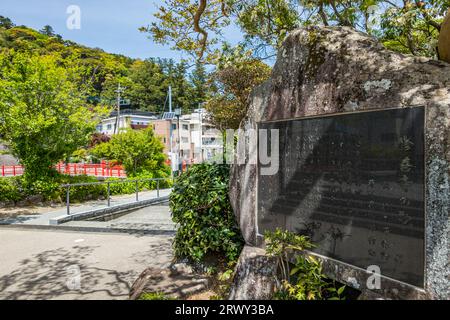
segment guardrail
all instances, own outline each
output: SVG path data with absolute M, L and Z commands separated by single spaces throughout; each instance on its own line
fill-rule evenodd
M 166 178 L 160 178 L 138 179 L 125 179 L 121 180 L 107 181 L 84 183 L 65 184 L 61 186 L 67 189 L 66 194 L 66 199 L 67 215 L 70 215 L 70 189 L 73 187 L 95 185 L 102 185 L 107 184 L 107 206 L 109 207 L 111 206 L 110 185 L 116 183 L 135 183 L 135 198 L 137 203 L 139 200 L 139 182 L 156 181 L 157 187 L 156 185 L 157 197 L 158 199 L 160 196 L 160 181 L 165 181 L 172 180 L 173 182 L 173 177 Z
M 126 177 L 126 173 L 123 167 L 119 165 L 111 166 L 105 163 L 97 164 L 69 163 L 59 163 L 53 167 L 59 172 L 64 174 L 73 175 L 84 175 L 100 177 Z M 23 174 L 25 170 L 24 166 L 18 165 L 2 165 L 0 168 L 0 176 L 6 177 L 9 176 L 18 176 Z

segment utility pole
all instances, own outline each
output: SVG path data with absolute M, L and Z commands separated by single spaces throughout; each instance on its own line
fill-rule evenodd
M 171 173 L 173 179 L 173 173 L 174 159 L 175 161 L 173 154 L 173 138 L 172 119 L 171 117 L 169 118 L 170 124 L 169 139 L 170 147 L 170 151 L 171 169 Z M 172 112 L 172 92 L 170 84 L 168 93 L 169 99 L 169 112 Z
M 118 133 L 120 128 L 120 109 L 121 93 L 126 89 L 121 87 L 120 83 L 119 82 L 117 90 L 115 91 L 117 94 L 117 113 L 116 120 L 114 128 L 114 134 Z
M 169 86 L 169 112 L 172 112 L 172 89 L 170 85 Z

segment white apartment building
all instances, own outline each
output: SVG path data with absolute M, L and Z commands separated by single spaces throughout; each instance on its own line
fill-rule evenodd
M 222 152 L 221 133 L 206 121 L 207 113 L 205 109 L 195 109 L 193 113 L 179 116 L 179 118 L 173 113 L 165 113 L 162 118 L 158 118 L 152 113 L 133 110 L 125 110 L 121 111 L 118 123 L 118 130 L 114 130 L 117 119 L 116 114 L 112 113 L 109 117 L 103 120 L 97 127 L 97 131 L 108 135 L 112 135 L 125 128 L 139 129 L 151 126 L 164 145 L 164 151 L 175 164 L 185 161 L 187 164 L 198 163 L 214 158 Z M 174 169 L 178 166 L 174 164 Z
M 194 163 L 200 163 L 213 158 L 222 152 L 222 140 L 220 131 L 214 128 L 207 120 L 207 113 L 205 109 L 195 109 L 193 113 L 181 116 L 183 120 L 189 121 L 189 125 L 192 148 L 192 159 Z
M 117 129 L 116 126 L 117 116 L 117 112 L 113 112 L 108 118 L 102 120 L 100 124 L 97 125 L 97 132 L 103 133 L 107 135 L 111 135 L 121 130 L 119 129 L 131 128 L 135 129 L 144 128 L 148 126 L 151 122 L 157 119 L 157 118 L 153 113 L 149 112 L 133 110 L 123 110 L 120 114 L 118 121 Z

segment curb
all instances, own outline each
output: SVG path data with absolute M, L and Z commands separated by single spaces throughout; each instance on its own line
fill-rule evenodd
M 125 204 L 121 204 L 109 207 L 80 212 L 69 215 L 63 215 L 49 220 L 49 225 L 55 226 L 67 222 L 72 221 L 83 220 L 99 216 L 106 214 L 115 213 L 132 209 L 137 209 L 151 205 L 168 201 L 170 196 L 164 196 L 162 197 L 156 198 L 129 203 Z
M 0 229 L 4 228 L 5 229 L 9 228 L 12 229 L 31 229 L 36 230 L 59 231 L 89 232 L 110 233 L 122 233 L 148 235 L 175 235 L 176 231 L 174 230 L 150 230 L 117 228 L 97 227 L 70 226 L 50 225 L 34 225 L 4 224 L 0 224 Z

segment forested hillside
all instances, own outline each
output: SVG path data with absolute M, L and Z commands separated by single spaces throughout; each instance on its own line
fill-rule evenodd
M 96 104 L 111 105 L 115 104 L 116 89 L 119 82 L 126 89 L 122 96 L 130 102 L 132 108 L 136 109 L 161 112 L 165 104 L 168 87 L 172 86 L 174 107 L 181 107 L 184 113 L 198 107 L 199 103 L 205 102 L 205 92 L 206 72 L 202 65 L 190 68 L 184 61 L 179 63 L 164 58 L 134 59 L 121 55 L 107 53 L 100 48 L 90 48 L 64 39 L 59 35 L 55 34 L 51 26 L 45 26 L 39 31 L 23 26 L 17 26 L 8 18 L 0 16 L 0 51 L 2 55 L 11 57 L 17 54 L 44 56 L 49 56 L 61 66 L 73 70 L 73 80 L 82 91 L 87 93 L 86 98 L 92 103 Z

